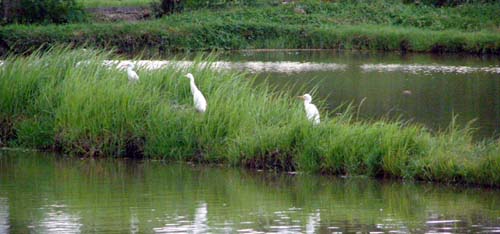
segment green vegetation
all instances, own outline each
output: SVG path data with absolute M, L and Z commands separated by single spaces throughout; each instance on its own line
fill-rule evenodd
M 134 84 L 128 83 L 125 72 L 102 66 L 100 61 L 111 55 L 94 51 L 52 49 L 48 54 L 35 53 L 26 57 L 9 57 L 1 68 L 0 79 L 0 105 L 1 141 L 11 146 L 58 150 L 68 153 L 88 155 L 128 156 L 141 155 L 150 158 L 172 160 L 226 163 L 264 169 L 296 170 L 336 174 L 383 176 L 452 182 L 458 182 L 499 186 L 500 182 L 500 141 L 474 143 L 469 130 L 450 127 L 449 131 L 433 134 L 420 126 L 394 121 L 369 122 L 357 120 L 348 106 L 340 116 L 330 117 L 323 111 L 322 124 L 313 127 L 305 118 L 302 103 L 288 93 L 277 92 L 264 84 L 256 85 L 243 74 L 231 72 L 217 72 L 205 67 L 194 66 L 187 69 L 170 67 L 155 71 L 138 70 L 141 82 Z M 208 99 L 208 109 L 206 114 L 196 113 L 192 106 L 192 100 L 187 79 L 182 77 L 188 70 L 194 74 L 198 85 Z M 91 61 L 87 63 L 76 64 L 80 61 Z
M 9 23 L 22 23 L 26 24 L 37 23 L 58 23 L 81 22 L 86 18 L 83 10 L 79 4 L 74 0 L 39 0 L 35 1 L 31 0 L 4 0 L 0 2 L 0 24 Z
M 500 35 L 499 31 L 500 19 L 500 3 L 466 4 L 455 7 L 443 7 L 439 8 L 426 5 L 404 4 L 398 1 L 340 1 L 327 3 L 307 2 L 299 2 L 292 4 L 269 5 L 269 7 L 233 7 L 209 10 L 205 9 L 189 11 L 164 17 L 160 19 L 133 23 L 127 22 L 91 24 L 78 24 L 38 26 L 11 25 L 0 29 L 0 44 L 8 51 L 19 52 L 31 51 L 41 46 L 63 43 L 78 45 L 84 44 L 106 48 L 112 46 L 123 52 L 136 52 L 141 50 L 154 48 L 160 51 L 228 49 L 289 48 L 353 49 L 395 51 L 438 52 L 500 53 Z

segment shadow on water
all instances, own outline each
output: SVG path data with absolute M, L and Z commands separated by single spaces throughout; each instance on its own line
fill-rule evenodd
M 163 232 L 167 233 L 178 232 L 295 232 L 299 233 L 364 232 L 387 232 L 391 231 L 414 232 L 487 232 L 500 231 L 500 191 L 480 188 L 469 188 L 408 182 L 380 181 L 364 178 L 352 178 L 348 179 L 302 174 L 294 175 L 182 164 L 164 164 L 153 161 L 138 161 L 107 159 L 81 159 L 28 152 L 0 151 L 0 232 L 22 233 L 27 232 L 45 233 L 60 232 Z

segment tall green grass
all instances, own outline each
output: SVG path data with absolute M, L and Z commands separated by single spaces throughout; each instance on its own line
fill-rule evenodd
M 341 116 L 330 117 L 324 110 L 321 125 L 314 126 L 306 120 L 302 103 L 293 97 L 295 93 L 277 92 L 265 84 L 255 85 L 247 75 L 228 71 L 223 72 L 195 65 L 189 68 L 167 67 L 161 70 L 149 71 L 139 68 L 140 83 L 132 84 L 128 83 L 126 72 L 102 66 L 102 60 L 113 56 L 106 52 L 87 50 L 52 49 L 46 54 L 36 53 L 26 57 L 9 57 L 1 68 L 0 79 L 0 119 L 3 141 L 12 146 L 47 149 L 83 155 L 99 155 L 116 157 L 133 156 L 171 160 L 223 163 L 268 169 L 296 170 L 334 174 L 383 176 L 403 178 L 492 185 L 500 186 L 500 145 L 499 141 L 475 143 L 472 139 L 469 130 L 452 127 L 444 132 L 433 134 L 420 126 L 394 121 L 382 121 L 368 122 L 357 120 L 348 107 Z M 183 75 L 189 71 L 194 74 L 197 84 L 208 100 L 208 111 L 202 115 L 194 111 L 188 81 Z M 76 66 L 77 62 L 86 60 L 91 63 Z M 214 59 L 210 57 L 195 60 L 199 62 Z

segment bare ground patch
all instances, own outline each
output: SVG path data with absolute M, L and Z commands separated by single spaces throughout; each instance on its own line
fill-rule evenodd
M 149 8 L 145 7 L 100 7 L 96 8 L 91 8 L 87 9 L 87 12 L 92 15 L 95 21 L 102 22 L 128 21 L 137 21 L 149 19 L 151 16 L 151 12 Z

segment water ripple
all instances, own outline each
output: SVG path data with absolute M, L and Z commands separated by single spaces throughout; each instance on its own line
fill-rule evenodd
M 428 224 L 436 224 L 451 223 L 461 222 L 461 220 L 432 220 L 425 222 Z
M 154 232 L 159 233 L 184 233 L 188 232 L 193 233 L 204 233 L 208 232 L 207 217 L 208 212 L 207 205 L 204 201 L 200 206 L 196 209 L 194 219 L 193 221 L 187 220 L 180 220 L 175 223 L 169 223 L 162 227 L 153 228 Z
M 319 71 L 342 71 L 349 67 L 347 64 L 327 63 L 297 62 L 290 61 L 270 62 L 251 61 L 243 62 L 236 62 L 218 61 L 209 63 L 205 62 L 199 62 L 180 60 L 181 61 L 158 60 L 104 60 L 103 65 L 111 67 L 115 67 L 119 69 L 125 69 L 126 64 L 132 63 L 140 69 L 151 70 L 163 69 L 167 67 L 188 68 L 197 65 L 202 68 L 208 67 L 218 70 L 233 70 L 246 71 L 252 73 L 268 72 L 271 73 L 295 73 Z M 434 73 L 448 73 L 465 74 L 477 72 L 500 74 L 500 67 L 495 66 L 485 67 L 456 66 L 440 65 L 397 64 L 362 64 L 359 68 L 365 72 L 403 72 L 416 74 L 419 73 L 427 74 Z M 79 62 L 75 66 L 80 66 L 92 62 L 88 60 Z M 0 66 L 3 66 L 5 62 L 0 59 Z
M 78 215 L 70 213 L 66 211 L 67 207 L 63 204 L 54 204 L 48 205 L 41 208 L 44 212 L 45 217 L 35 226 L 37 226 L 36 230 L 43 230 L 47 233 L 81 233 L 81 227 L 84 225 L 80 223 L 81 219 Z
M 102 63 L 107 66 L 115 66 L 120 69 L 125 69 L 125 64 L 132 63 L 141 69 L 152 70 L 160 69 L 171 66 L 179 68 L 188 68 L 194 65 L 197 65 L 202 68 L 209 66 L 214 69 L 221 70 L 237 70 L 246 71 L 252 73 L 266 72 L 285 73 L 294 73 L 316 71 L 327 71 L 344 70 L 348 66 L 343 64 L 329 63 L 292 62 L 288 61 L 276 62 L 262 62 L 258 61 L 240 62 L 234 62 L 218 61 L 210 63 L 202 62 L 196 63 L 192 61 L 179 61 L 157 60 L 139 60 L 135 61 L 127 60 L 106 60 Z M 76 65 L 83 63 L 81 62 Z
M 0 233 L 8 233 L 9 227 L 9 213 L 8 198 L 6 198 L 0 197 Z
M 431 73 L 454 73 L 463 74 L 476 72 L 480 72 L 500 74 L 500 67 L 480 67 L 458 66 L 432 65 L 400 64 L 364 64 L 359 67 L 365 72 L 391 72 L 398 71 L 396 72 L 418 73 L 422 73 L 426 74 Z

